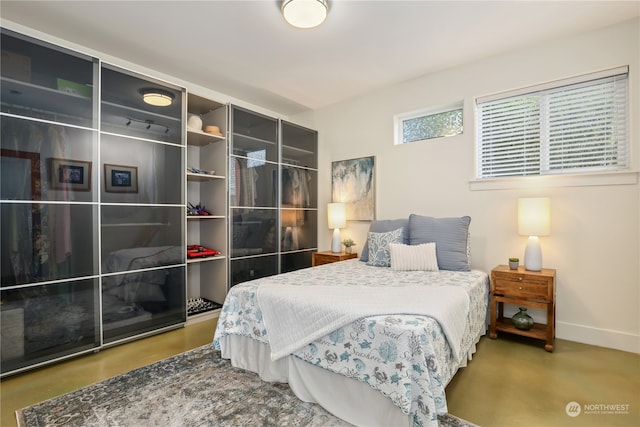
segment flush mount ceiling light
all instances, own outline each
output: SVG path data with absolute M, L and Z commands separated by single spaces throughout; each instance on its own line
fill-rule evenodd
M 291 25 L 298 28 L 308 29 L 320 25 L 326 18 L 328 11 L 328 4 L 327 0 L 284 0 L 282 6 L 282 12 L 285 20 Z
M 150 105 L 162 107 L 171 105 L 175 95 L 165 90 L 153 88 L 148 89 L 143 89 L 140 91 L 143 97 L 144 102 Z

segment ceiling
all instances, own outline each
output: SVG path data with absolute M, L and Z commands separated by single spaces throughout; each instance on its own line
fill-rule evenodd
M 329 0 L 329 14 L 322 26 L 309 30 L 300 30 L 287 25 L 280 14 L 280 0 L 242 1 L 2 1 L 0 7 L 1 18 L 112 56 L 146 67 L 286 115 L 324 107 L 381 88 L 437 71 L 530 45 L 607 26 L 640 16 L 640 1 L 383 1 Z

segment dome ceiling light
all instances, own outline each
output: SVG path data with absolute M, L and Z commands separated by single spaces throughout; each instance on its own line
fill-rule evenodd
M 291 25 L 298 28 L 307 29 L 316 27 L 323 23 L 326 18 L 328 11 L 328 4 L 327 0 L 284 0 L 281 8 L 284 19 Z
M 140 91 L 143 97 L 144 102 L 150 105 L 155 106 L 163 107 L 171 105 L 175 96 L 171 93 L 167 91 L 161 89 L 151 88 L 143 89 Z

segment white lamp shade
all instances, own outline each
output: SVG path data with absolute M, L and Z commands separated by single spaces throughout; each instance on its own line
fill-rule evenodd
M 283 0 L 282 11 L 285 20 L 294 27 L 306 29 L 315 27 L 321 24 L 326 18 L 328 11 L 328 5 L 326 0 Z
M 542 198 L 524 198 L 518 199 L 518 232 L 520 235 L 533 236 L 545 236 L 550 234 L 550 203 L 549 198 Z
M 344 228 L 346 225 L 346 214 L 345 205 L 342 203 L 328 203 L 328 226 L 333 229 L 340 228 Z
M 542 267 L 542 254 L 538 236 L 544 236 L 549 234 L 550 230 L 550 203 L 549 198 L 522 198 L 518 200 L 518 234 L 529 236 L 525 251 L 524 264 L 526 270 L 535 271 L 540 271 Z
M 327 212 L 328 216 L 328 222 L 329 228 L 333 228 L 334 230 L 332 238 L 332 252 L 336 253 L 341 252 L 340 229 L 346 226 L 346 214 L 345 205 L 342 203 L 329 203 Z

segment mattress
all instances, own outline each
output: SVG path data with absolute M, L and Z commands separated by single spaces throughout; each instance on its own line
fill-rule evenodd
M 316 372 L 330 372 L 327 377 L 338 377 L 360 385 L 363 389 L 384 397 L 409 424 L 437 425 L 437 415 L 447 413 L 445 387 L 459 368 L 465 365 L 475 350 L 475 343 L 485 331 L 489 282 L 488 274 L 480 271 L 458 272 L 393 271 L 389 268 L 371 267 L 358 260 L 349 260 L 264 278 L 237 285 L 230 290 L 219 317 L 213 345 L 237 366 L 260 373 L 265 380 L 289 382 L 300 399 L 318 401 L 309 390 L 304 391 L 300 384 L 292 385 L 293 367 L 300 368 L 306 373 L 295 378 L 296 384 L 301 377 L 316 378 Z M 432 316 L 400 313 L 367 316 L 342 326 L 294 351 L 288 358 L 272 361 L 269 339 L 258 297 L 258 286 L 275 284 L 302 286 L 359 286 L 366 292 L 367 287 L 453 287 L 464 290 L 469 299 L 468 310 L 458 315 L 466 319 L 464 330 L 460 340 L 460 354 L 455 354 L 440 324 Z M 362 411 L 370 411 L 366 405 L 360 410 L 345 414 L 333 407 L 345 401 L 339 392 L 346 388 L 332 388 L 330 402 L 318 402 L 330 411 L 356 425 L 371 425 Z M 247 351 L 247 340 L 258 343 L 259 351 Z M 319 389 L 310 383 L 310 389 Z

